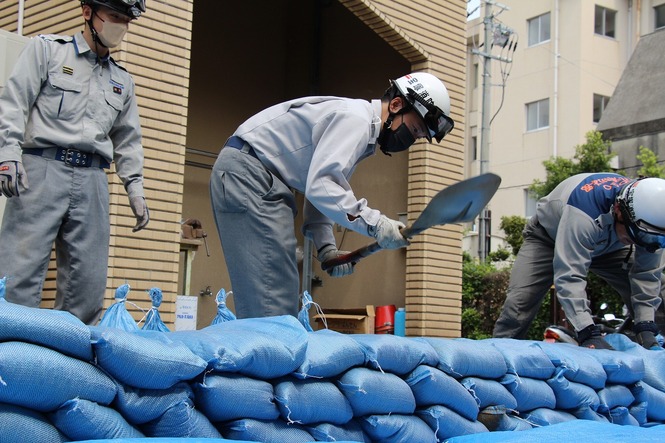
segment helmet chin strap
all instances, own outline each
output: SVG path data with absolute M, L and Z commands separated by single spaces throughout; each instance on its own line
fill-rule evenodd
M 98 38 L 98 33 L 95 28 L 93 24 L 93 17 L 98 14 L 93 8 L 92 14 L 90 19 L 86 21 L 91 31 L 92 38 L 95 45 L 95 53 L 98 59 L 100 58 L 99 53 L 99 46 L 100 46 L 108 50 L 109 48 L 105 45 L 103 43 L 99 37 Z

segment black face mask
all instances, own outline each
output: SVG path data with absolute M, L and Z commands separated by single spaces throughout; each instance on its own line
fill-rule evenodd
M 404 122 L 395 130 L 393 130 L 389 127 L 392 122 L 392 117 L 387 120 L 381 133 L 377 140 L 383 153 L 387 155 L 394 153 L 403 151 L 409 148 L 416 140 L 415 138 Z

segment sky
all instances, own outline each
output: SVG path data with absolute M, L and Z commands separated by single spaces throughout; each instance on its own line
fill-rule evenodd
M 467 0 L 467 12 L 472 11 L 477 7 L 479 6 L 480 2 L 480 0 Z M 479 17 L 480 13 L 480 9 L 477 9 L 472 15 L 468 17 L 468 20 L 474 19 Z

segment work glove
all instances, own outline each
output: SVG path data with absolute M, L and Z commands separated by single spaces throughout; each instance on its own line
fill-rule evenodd
M 319 249 L 317 259 L 322 263 L 327 261 L 349 253 L 345 251 L 339 251 L 336 246 L 332 244 L 329 244 Z M 333 277 L 342 277 L 353 273 L 355 263 L 351 262 L 329 268 L 326 272 Z
M 136 197 L 130 197 L 129 200 L 130 206 L 137 220 L 137 224 L 133 227 L 132 232 L 136 232 L 144 228 L 148 224 L 149 220 L 149 211 L 144 197 L 140 196 Z
M 26 172 L 21 162 L 15 161 L 6 161 L 0 163 L 0 193 L 8 198 L 15 196 L 19 197 L 19 185 L 23 186 L 26 191 L 29 187 Z
M 368 226 L 368 234 L 376 239 L 379 246 L 384 249 L 396 249 L 404 247 L 410 244 L 409 240 L 402 236 L 400 229 L 405 228 L 404 224 L 398 221 L 390 219 L 382 214 L 376 226 Z

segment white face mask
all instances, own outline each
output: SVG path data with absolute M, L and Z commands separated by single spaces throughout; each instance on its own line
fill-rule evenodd
M 116 23 L 109 21 L 104 21 L 102 31 L 97 33 L 97 35 L 102 44 L 108 48 L 114 48 L 120 44 L 126 33 L 128 29 L 128 23 Z

